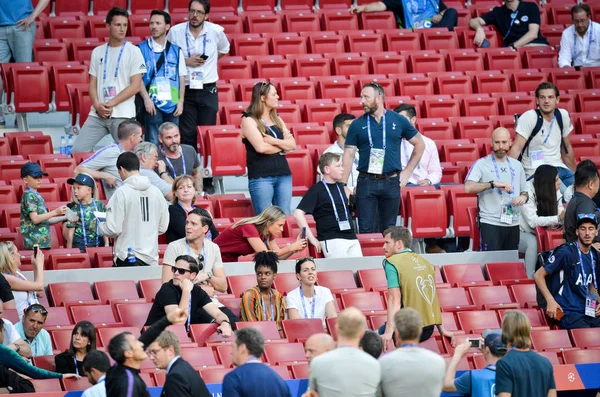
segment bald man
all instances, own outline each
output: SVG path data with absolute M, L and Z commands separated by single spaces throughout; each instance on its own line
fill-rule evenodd
M 520 162 L 507 156 L 511 143 L 510 132 L 505 128 L 500 127 L 493 131 L 491 141 L 493 153 L 476 161 L 467 174 L 464 188 L 465 192 L 478 195 L 479 217 L 479 224 L 481 237 L 480 248 L 485 251 L 502 250 L 517 250 L 520 237 L 519 225 L 520 207 L 528 201 L 525 172 Z
M 305 343 L 305 355 L 308 362 L 310 363 L 312 359 L 322 354 L 332 350 L 336 348 L 335 342 L 332 337 L 328 334 L 324 333 L 318 333 L 310 336 Z

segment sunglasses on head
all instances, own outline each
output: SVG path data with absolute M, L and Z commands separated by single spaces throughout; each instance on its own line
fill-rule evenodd
M 47 315 L 48 313 L 48 312 L 45 308 L 38 306 L 32 306 L 26 310 L 26 313 L 30 313 L 31 312 L 36 313 L 40 313 L 43 315 Z
M 173 273 L 177 273 L 177 272 L 181 275 L 185 275 L 186 272 L 191 272 L 189 271 L 191 270 L 187 269 L 178 268 L 174 266 L 171 267 Z

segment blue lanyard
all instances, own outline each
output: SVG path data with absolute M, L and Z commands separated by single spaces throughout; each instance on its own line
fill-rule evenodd
M 192 294 L 190 291 L 188 310 L 188 315 L 186 327 L 187 332 L 190 332 L 191 315 L 192 303 Z
M 271 320 L 276 322 L 275 317 L 275 313 L 272 290 L 270 290 L 269 293 L 270 298 L 271 316 Z M 263 297 L 259 289 L 259 294 L 261 295 L 263 314 L 264 312 L 265 317 L 264 321 L 269 321 L 267 314 L 265 302 Z
M 152 42 L 152 38 L 149 38 L 148 41 L 152 54 L 153 66 L 154 64 L 155 75 L 158 75 L 157 62 L 156 55 L 154 51 Z M 166 64 L 167 55 L 166 52 L 166 44 L 164 50 L 163 48 L 163 53 L 165 61 L 165 66 Z M 166 78 L 167 74 L 166 66 L 164 69 L 164 75 Z
M 308 319 L 308 312 L 305 305 L 305 300 L 304 298 L 302 285 L 298 288 L 300 288 L 300 296 L 305 316 L 305 319 Z M 314 289 L 314 291 L 312 299 L 312 314 L 310 318 L 315 318 L 316 297 L 316 289 Z
M 164 148 L 162 148 L 162 151 L 164 155 L 165 159 L 165 160 L 169 166 L 172 170 L 173 174 L 173 177 L 176 178 L 177 174 L 175 168 L 168 157 Z M 182 159 L 182 164 L 183 174 L 187 173 L 186 172 L 186 166 L 185 157 L 183 154 L 182 149 L 183 148 L 179 147 L 179 152 Z
M 340 219 L 334 199 L 328 186 L 324 179 L 322 182 L 330 198 L 335 216 L 336 219 L 339 223 Z M 344 208 L 345 215 L 345 219 L 343 220 L 349 221 L 349 217 L 346 204 L 345 205 L 344 197 L 338 184 L 337 183 L 335 184 L 338 190 L 342 204 Z
M 508 37 L 512 29 L 514 23 L 517 18 L 519 11 L 520 10 L 516 10 L 512 15 L 511 13 L 511 21 L 509 28 L 505 36 L 504 35 L 504 40 Z M 514 14 L 514 17 L 512 17 L 513 16 Z
M 107 43 L 106 45 L 105 54 L 103 62 L 103 81 L 107 80 L 106 79 L 107 71 L 108 56 L 108 52 L 109 44 Z M 117 78 L 118 74 L 119 66 L 124 49 L 126 45 L 127 41 L 125 40 L 120 50 L 117 60 L 116 69 L 115 68 L 114 78 Z
M 189 31 L 189 23 L 187 23 L 185 36 L 186 38 L 186 44 L 188 56 L 188 58 L 191 57 L 191 53 L 190 49 L 189 40 L 188 34 L 192 34 Z M 205 55 L 206 50 L 207 36 L 207 32 L 205 32 L 205 34 L 203 36 L 203 48 L 202 55 Z
M 548 132 L 547 136 L 546 137 L 543 142 L 545 144 L 548 140 L 552 132 L 553 127 L 555 120 L 555 116 L 553 115 L 550 126 Z
M 515 171 L 510 164 L 510 161 L 508 156 L 507 155 L 506 159 L 511 175 L 511 188 L 513 192 L 514 195 L 515 191 L 514 186 L 515 179 L 515 175 L 516 175 Z M 492 162 L 494 166 L 496 175 L 498 180 L 500 180 L 500 177 L 498 168 L 494 154 L 491 155 Z M 499 189 L 497 189 L 499 194 L 502 195 L 502 191 Z
M 593 27 L 592 22 L 590 19 L 589 32 L 589 41 L 588 45 L 587 58 L 585 59 L 589 59 L 590 57 L 591 50 L 592 46 L 592 41 Z M 574 30 L 574 35 L 573 56 L 573 66 L 575 66 L 575 62 L 577 58 L 576 50 L 577 44 L 577 32 L 575 26 L 573 26 Z M 582 62 L 583 64 L 583 59 Z
M 79 205 L 81 222 L 82 226 L 82 230 L 84 241 L 84 246 L 87 247 L 88 243 L 86 229 L 84 218 L 84 216 L 83 207 L 81 203 Z M 98 222 L 96 221 L 95 227 L 95 231 L 96 247 L 100 246 L 99 245 L 98 226 Z M 91 200 L 94 206 L 95 211 L 98 212 L 97 204 L 96 204 L 95 200 Z
M 418 344 L 414 344 L 409 343 L 401 345 L 402 348 L 415 347 L 419 347 L 419 345 Z
M 595 272 L 596 264 L 596 263 L 593 255 L 590 250 L 590 255 L 592 271 L 593 283 L 597 291 L 597 289 L 596 270 Z M 584 283 L 587 281 L 587 277 L 584 269 L 582 253 L 580 249 L 578 244 L 576 243 L 577 248 L 579 256 L 580 263 L 580 267 Z
M 73 355 L 73 360 L 74 362 L 76 375 L 80 375 L 79 373 L 78 366 L 77 362 L 76 357 L 77 356 Z
M 261 119 L 264 124 L 270 131 L 274 137 L 274 138 L 279 139 L 276 133 L 272 127 L 268 125 L 266 121 L 263 119 Z
M 383 128 L 383 148 L 385 151 L 386 145 L 386 132 L 385 113 L 388 111 L 384 111 L 381 121 Z M 367 129 L 370 147 L 373 148 L 373 144 L 371 132 L 371 124 L 370 122 L 371 116 L 367 115 Z
M 204 258 L 204 262 L 206 263 L 207 261 L 207 257 L 205 247 L 205 246 L 203 243 L 202 254 Z M 192 256 L 191 252 L 191 248 L 186 238 L 186 244 L 189 257 L 190 256 Z

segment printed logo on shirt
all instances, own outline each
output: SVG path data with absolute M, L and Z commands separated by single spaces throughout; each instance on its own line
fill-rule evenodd
M 523 22 L 527 22 L 529 18 L 527 17 L 529 16 L 526 15 L 522 16 L 521 21 Z
M 548 261 L 550 264 L 554 263 L 555 259 L 555 257 L 553 254 L 548 260 Z
M 140 70 L 145 69 L 146 69 L 145 65 L 146 64 L 142 63 L 139 68 Z
M 582 274 L 579 274 L 576 282 L 575 285 L 581 285 L 586 286 L 592 283 L 592 276 L 590 273 L 584 285 Z

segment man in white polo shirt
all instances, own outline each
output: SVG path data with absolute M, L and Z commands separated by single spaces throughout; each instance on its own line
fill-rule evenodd
M 579 67 L 583 66 L 587 67 L 600 66 L 600 24 L 591 21 L 591 10 L 589 5 L 583 3 L 575 5 L 571 8 L 571 12 L 573 24 L 564 30 L 561 38 L 559 55 L 558 60 L 559 67 L 568 67 L 572 66 Z

